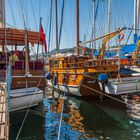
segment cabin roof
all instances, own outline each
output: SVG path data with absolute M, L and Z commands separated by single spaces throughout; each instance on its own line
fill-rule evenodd
M 26 30 L 17 29 L 13 28 L 0 28 L 0 45 L 6 45 L 4 44 L 11 45 L 17 45 L 21 46 L 25 45 L 25 32 Z M 32 45 L 40 43 L 38 44 L 42 44 L 43 43 L 39 41 L 39 32 L 36 32 L 28 30 L 27 32 L 28 36 L 28 42 L 32 44 Z M 7 40 L 6 42 L 5 44 L 5 40 Z M 6 30 L 6 35 L 5 33 Z
M 60 53 L 53 55 L 47 59 L 52 60 L 62 60 L 69 57 L 75 55 L 73 56 L 78 56 L 75 54 L 69 53 L 63 54 Z M 82 57 L 86 58 L 89 56 L 86 56 L 80 55 L 77 57 L 81 57 L 84 58 Z

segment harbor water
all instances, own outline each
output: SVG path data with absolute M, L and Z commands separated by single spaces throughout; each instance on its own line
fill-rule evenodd
M 24 124 L 19 136 L 18 140 L 57 140 L 60 121 L 60 116 L 62 109 L 63 99 L 64 101 L 64 108 L 63 117 L 60 136 L 60 140 L 118 140 L 140 140 L 140 124 L 139 120 L 135 121 L 129 117 L 127 107 L 123 104 L 118 102 L 111 99 L 103 99 L 102 102 L 100 100 L 90 99 L 91 100 L 78 99 L 74 97 L 67 97 L 65 98 L 60 98 L 59 100 L 51 99 L 46 99 L 36 108 L 30 111 Z M 27 111 L 23 111 L 14 112 L 10 113 L 10 140 L 15 140 L 25 115 Z

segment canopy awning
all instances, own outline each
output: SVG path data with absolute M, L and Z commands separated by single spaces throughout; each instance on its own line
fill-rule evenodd
M 26 30 L 15 29 L 9 28 L 4 29 L 6 28 L 0 28 L 0 45 L 6 45 L 4 44 L 11 45 L 17 45 L 21 46 L 25 45 L 25 34 Z M 32 44 L 32 45 L 40 43 L 38 44 L 42 44 L 41 40 L 40 42 L 39 39 L 39 32 L 29 31 L 27 31 L 28 41 L 28 42 Z M 6 34 L 5 32 L 6 30 Z M 8 43 L 5 43 L 6 42 Z

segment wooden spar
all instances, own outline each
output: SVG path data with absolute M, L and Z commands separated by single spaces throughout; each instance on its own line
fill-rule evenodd
M 93 10 L 94 9 L 93 11 L 94 15 L 93 13 L 94 17 L 93 28 L 93 36 L 95 39 L 96 35 L 96 17 L 95 19 L 96 13 L 96 0 L 93 1 L 93 8 L 94 6 Z M 94 49 L 96 49 L 96 41 L 94 41 Z
M 5 22 L 6 18 L 5 17 L 5 0 L 0 0 L 0 26 L 1 28 L 5 28 Z M 4 51 L 4 45 L 0 45 L 1 50 Z M 5 43 L 5 40 L 4 41 Z
M 0 0 L 0 27 L 4 27 L 5 21 L 5 0 Z
M 76 45 L 77 51 L 77 55 L 79 55 L 79 0 L 76 0 Z
M 117 32 L 115 31 L 114 31 L 110 33 L 96 38 L 90 40 L 85 42 L 79 43 L 80 46 L 91 42 L 94 41 L 101 39 L 112 34 L 113 33 Z M 120 29 L 117 29 L 121 31 L 127 29 L 124 27 Z
M 29 49 L 28 46 L 29 48 L 28 43 L 28 33 L 26 29 L 25 31 L 25 75 L 28 75 L 29 73 Z
M 56 20 L 56 49 L 58 52 L 58 19 L 57 6 L 57 0 L 55 0 L 55 14 L 56 18 L 55 16 Z
M 137 29 L 137 0 L 134 0 L 134 28 Z M 134 34 L 137 34 L 137 32 L 138 31 L 134 30 Z
M 111 0 L 108 0 L 108 33 L 110 33 L 110 29 L 111 17 Z M 110 47 L 110 42 L 108 40 L 108 51 L 110 48 L 109 45 Z
M 40 33 L 38 35 L 38 43 L 37 50 L 36 61 L 38 59 L 39 47 L 40 37 Z M 39 30 L 39 33 L 41 28 L 42 19 L 40 16 Z
M 139 30 L 139 22 L 140 10 L 140 0 L 137 0 L 137 27 Z M 137 29 L 137 35 L 139 33 Z

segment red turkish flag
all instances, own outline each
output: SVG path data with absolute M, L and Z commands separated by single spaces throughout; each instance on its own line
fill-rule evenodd
M 47 46 L 44 32 L 42 25 L 40 27 L 40 40 L 43 44 L 45 49 L 46 54 L 47 52 Z

